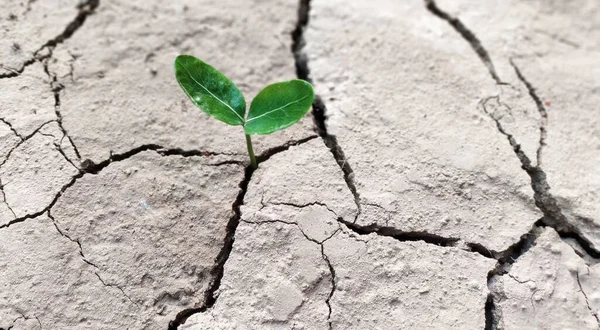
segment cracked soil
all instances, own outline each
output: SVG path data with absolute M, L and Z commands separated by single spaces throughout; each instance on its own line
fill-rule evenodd
M 135 1 L 107 0 L 3 0 L 0 21 L 0 330 L 83 329 L 489 329 L 600 329 L 600 20 L 600 2 L 593 0 L 554 1 L 394 0 Z M 191 105 L 179 89 L 173 75 L 172 60 L 184 52 L 206 60 L 231 78 L 245 95 L 255 95 L 262 85 L 296 77 L 313 83 L 317 96 L 311 112 L 299 123 L 281 132 L 254 138 L 259 166 L 255 171 L 249 164 L 240 130 L 213 120 Z

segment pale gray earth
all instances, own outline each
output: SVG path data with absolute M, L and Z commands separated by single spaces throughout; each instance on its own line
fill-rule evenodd
M 600 329 L 600 3 L 595 0 L 502 0 L 485 1 L 463 0 L 254 0 L 136 1 L 106 0 L 3 0 L 0 16 L 0 329 L 317 329 Z M 229 76 L 250 100 L 266 83 L 295 78 L 311 80 L 318 96 L 310 113 L 298 124 L 272 135 L 254 137 L 260 167 L 254 171 L 249 166 L 242 131 L 212 119 L 192 105 L 177 85 L 172 68 L 174 57 L 185 52 L 206 60 Z

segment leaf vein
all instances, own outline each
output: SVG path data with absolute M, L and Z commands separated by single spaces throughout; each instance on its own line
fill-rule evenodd
M 270 111 L 264 113 L 256 117 L 249 118 L 246 122 L 247 123 L 259 118 L 260 118 L 274 112 L 286 107 L 292 104 L 297 103 L 308 97 L 308 95 L 305 96 L 299 99 L 288 103 L 280 107 Z
M 196 80 L 190 72 L 186 67 L 187 66 L 183 65 L 182 66 L 189 76 L 194 82 L 200 86 L 209 93 L 212 97 L 216 99 L 224 105 L 234 113 L 238 118 L 244 122 L 244 119 L 228 104 L 216 96 L 202 84 Z

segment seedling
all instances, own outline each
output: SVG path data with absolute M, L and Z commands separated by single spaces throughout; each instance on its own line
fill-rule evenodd
M 175 60 L 175 75 L 179 84 L 191 100 L 193 104 L 209 115 L 230 125 L 241 125 L 245 134 L 247 148 L 252 167 L 257 169 L 257 163 L 252 144 L 251 135 L 256 134 L 269 134 L 287 127 L 301 119 L 313 103 L 314 95 L 312 85 L 305 81 L 297 79 L 275 83 L 267 86 L 260 91 L 251 102 L 247 116 L 246 115 L 246 103 L 244 97 L 235 84 L 218 70 L 197 58 L 189 55 L 179 55 Z

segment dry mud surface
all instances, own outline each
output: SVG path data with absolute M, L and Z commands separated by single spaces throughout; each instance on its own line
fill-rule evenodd
M 488 329 L 600 329 L 600 3 L 595 0 L 554 1 L 394 0 L 129 1 L 113 0 L 3 0 L 0 23 L 0 329 Z M 210 119 L 190 104 L 173 77 L 172 61 L 178 53 L 195 54 L 226 73 L 250 99 L 266 83 L 299 77 L 313 82 L 318 97 L 310 114 L 288 130 L 254 138 L 260 164 L 256 171 L 249 167 L 241 130 Z

